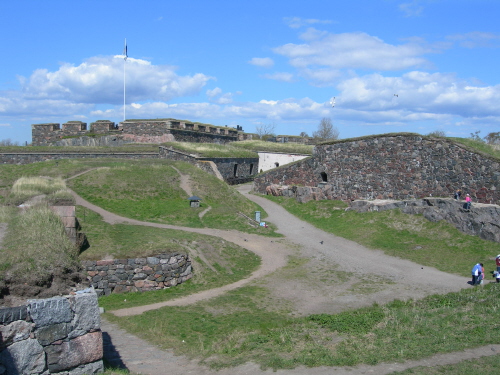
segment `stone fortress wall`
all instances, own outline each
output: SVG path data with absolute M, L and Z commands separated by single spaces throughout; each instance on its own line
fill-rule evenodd
M 91 123 L 89 128 L 85 122 L 77 121 L 69 121 L 63 124 L 55 123 L 32 124 L 32 146 L 67 145 L 72 145 L 72 139 L 83 137 L 92 137 L 108 135 L 124 143 L 138 142 L 147 143 L 160 143 L 168 141 L 174 141 L 217 143 L 223 144 L 240 140 L 252 139 L 252 134 L 244 133 L 241 127 L 223 127 L 171 119 L 164 119 L 160 120 L 127 120 L 117 124 L 108 120 L 101 120 Z
M 253 134 L 244 133 L 241 127 L 220 127 L 171 119 L 163 120 L 128 120 L 119 124 L 106 120 L 100 120 L 90 124 L 89 130 L 86 123 L 78 121 L 70 121 L 62 125 L 54 123 L 32 125 L 32 146 L 119 146 L 128 143 L 160 143 L 173 141 L 182 142 L 225 144 L 231 142 L 252 139 Z M 162 158 L 186 161 L 199 167 L 231 184 L 240 183 L 251 181 L 254 175 L 258 173 L 259 158 L 207 158 L 191 155 L 176 151 L 160 146 L 158 154 L 154 153 L 58 153 L 43 152 L 35 153 L 6 153 L 0 154 L 0 163 L 23 164 L 47 160 L 73 158 L 93 158 L 108 157 L 128 159 L 155 158 Z
M 36 300 L 28 300 L 26 305 L 16 307 L 0 309 L 0 374 L 47 374 L 86 375 L 99 373 L 103 372 L 103 343 L 99 308 L 95 291 L 90 288 L 86 290 L 78 291 L 73 295 Z
M 258 175 L 254 180 L 254 190 L 265 194 L 267 188 L 286 190 L 283 195 L 294 196 L 303 201 L 314 199 L 330 199 L 348 201 L 360 199 L 395 199 L 399 200 L 428 197 L 451 197 L 456 189 L 462 189 L 462 200 L 468 192 L 476 203 L 500 204 L 500 160 L 471 150 L 446 138 L 436 138 L 410 133 L 398 133 L 356 138 L 321 144 L 316 146 L 311 157 Z

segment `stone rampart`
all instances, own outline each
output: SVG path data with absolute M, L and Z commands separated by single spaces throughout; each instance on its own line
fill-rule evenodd
M 135 160 L 147 158 L 151 158 L 155 159 L 159 157 L 157 153 L 83 153 L 85 152 L 79 153 L 35 152 L 27 153 L 0 153 L 0 164 L 27 164 L 51 160 L 74 159 L 78 159 L 85 158 L 89 159 L 98 158 L 109 158 L 130 159 Z
M 171 134 L 172 134 L 177 142 L 205 143 L 228 144 L 226 143 L 237 141 L 238 139 L 238 134 L 234 131 L 227 134 L 201 132 L 185 130 L 170 129 Z
M 175 253 L 176 254 L 162 254 L 155 256 L 141 258 L 114 260 L 83 261 L 82 265 L 88 276 L 88 278 L 98 295 L 108 295 L 112 293 L 158 290 L 174 286 L 186 281 L 192 277 L 192 267 L 190 259 L 187 255 Z
M 92 136 L 83 136 L 75 138 L 66 138 L 54 142 L 53 146 L 67 146 L 90 147 L 116 147 L 125 145 L 129 143 L 150 143 L 157 144 L 176 141 L 172 134 L 165 134 L 158 136 L 148 136 L 128 134 L 112 134 L 114 135 Z
M 99 373 L 103 371 L 103 346 L 102 333 L 100 329 L 100 314 L 96 294 L 91 288 L 72 295 L 38 300 L 28 300 L 27 305 L 17 307 L 0 309 L 0 374 L 45 374 L 86 375 Z
M 500 160 L 476 152 L 445 138 L 436 138 L 406 133 L 400 133 L 350 139 L 315 146 L 312 157 L 298 162 L 263 173 L 255 178 L 254 187 L 257 192 L 266 193 L 266 188 L 272 185 L 286 185 L 295 189 L 289 196 L 301 193 L 300 200 L 305 201 L 312 199 L 336 199 L 346 201 L 361 199 L 395 199 L 399 200 L 432 196 L 443 197 L 451 197 L 456 189 L 461 189 L 463 194 L 468 193 L 478 202 L 496 204 L 500 203 Z
M 69 121 L 61 126 L 59 123 L 32 124 L 32 146 L 64 145 L 71 144 L 78 145 L 78 141 L 66 141 L 67 139 L 83 137 L 96 138 L 107 135 L 118 137 L 118 145 L 122 142 L 158 143 L 175 140 L 180 141 L 206 143 L 216 143 L 223 144 L 239 140 L 252 139 L 252 135 L 243 133 L 241 128 L 224 127 L 201 124 L 172 119 L 165 119 L 161 120 L 127 120 L 117 124 L 108 120 L 101 120 L 91 123 L 89 130 L 87 124 L 79 121 Z M 109 142 L 108 145 L 114 146 L 114 142 Z M 162 140 L 167 137 L 173 139 Z

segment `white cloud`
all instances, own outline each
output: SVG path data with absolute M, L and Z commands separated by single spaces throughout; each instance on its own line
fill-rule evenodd
M 0 92 L 0 115 L 5 116 L 17 116 L 21 115 L 40 116 L 71 116 L 77 113 L 87 112 L 95 106 L 88 103 L 75 103 L 61 99 L 54 99 L 42 98 L 34 100 L 27 100 L 21 93 L 12 91 Z
M 206 93 L 210 101 L 214 103 L 223 104 L 228 104 L 232 102 L 233 100 L 233 94 L 231 93 L 225 93 L 223 94 L 221 89 L 219 87 L 215 87 L 217 88 L 211 90 L 207 90 Z
M 315 37 L 312 31 L 308 30 L 305 38 L 309 42 L 302 44 L 296 44 L 290 43 L 274 48 L 275 53 L 288 57 L 291 65 L 299 69 L 315 67 L 327 67 L 331 69 L 369 69 L 379 71 L 388 71 L 401 70 L 429 65 L 428 61 L 421 56 L 426 53 L 433 52 L 429 48 L 425 48 L 419 44 L 411 42 L 399 45 L 391 45 L 376 37 L 361 32 L 355 33 L 329 34 L 317 33 Z
M 51 72 L 45 69 L 38 69 L 27 79 L 21 77 L 22 92 L 25 99 L 44 99 L 65 100 L 78 103 L 119 104 L 123 99 L 123 69 L 124 60 L 117 57 L 94 57 L 89 59 L 77 66 L 68 63 L 62 64 L 57 71 Z M 189 76 L 180 76 L 175 73 L 175 67 L 154 65 L 147 61 L 133 58 L 128 58 L 126 62 L 126 94 L 129 99 L 134 101 L 151 100 L 170 100 L 177 97 L 198 93 L 211 77 L 199 73 Z
M 274 65 L 274 61 L 270 58 L 266 57 L 265 58 L 261 58 L 253 57 L 248 63 L 252 65 L 268 68 L 272 67 Z
M 373 74 L 361 77 L 356 77 L 344 81 L 336 87 L 341 90 L 336 108 L 342 105 L 360 111 L 375 112 L 388 110 L 405 111 L 420 118 L 424 113 L 430 116 L 440 116 L 444 115 L 468 117 L 477 116 L 500 116 L 500 109 L 497 105 L 500 99 L 500 85 L 485 87 L 474 86 L 467 82 L 458 80 L 454 74 L 430 73 L 414 71 L 399 77 L 385 77 L 379 74 Z M 403 118 L 411 120 L 411 116 L 406 114 Z
M 222 90 L 218 87 L 215 88 L 210 90 L 210 89 L 206 91 L 206 93 L 209 98 L 213 98 L 221 94 L 222 92 Z

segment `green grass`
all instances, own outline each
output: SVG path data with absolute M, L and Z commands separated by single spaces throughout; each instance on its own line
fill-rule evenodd
M 245 149 L 233 146 L 239 142 L 234 142 L 222 145 L 218 144 L 202 143 L 178 142 L 168 142 L 161 145 L 189 154 L 194 154 L 198 156 L 214 158 L 224 157 L 239 158 L 258 158 L 258 154 L 252 150 Z
M 224 229 L 234 229 L 250 233 L 273 236 L 277 236 L 272 225 L 268 228 L 256 227 L 249 224 L 248 220 L 239 215 L 240 212 L 252 218 L 255 211 L 261 211 L 263 219 L 267 214 L 259 206 L 244 197 L 232 187 L 188 163 L 165 161 L 130 161 L 95 170 L 71 180 L 68 185 L 84 198 L 94 204 L 119 215 L 137 220 L 191 227 L 206 227 Z M 201 207 L 197 208 L 189 207 L 188 195 L 180 186 L 180 176 L 176 169 L 190 177 L 192 193 L 202 198 Z M 208 207 L 212 207 L 201 219 L 199 214 Z
M 230 144 L 235 148 L 257 151 L 280 152 L 287 153 L 291 153 L 311 155 L 314 147 L 313 145 L 307 145 L 296 143 L 281 143 L 269 142 L 258 140 L 249 140 L 245 141 L 234 142 Z
M 0 166 L 0 204 L 5 204 L 5 197 L 9 194 L 14 183 L 21 177 L 37 177 L 42 176 L 54 178 L 61 178 L 65 179 L 90 169 L 105 166 L 111 167 L 117 165 L 123 165 L 124 161 L 119 159 L 112 159 L 103 158 L 99 159 L 64 159 L 57 161 L 50 161 L 20 165 L 4 164 Z
M 428 297 L 418 301 L 395 301 L 383 306 L 374 306 L 335 315 L 322 314 L 303 318 L 292 318 L 284 311 L 273 311 L 260 304 L 267 290 L 256 287 L 244 287 L 216 299 L 185 307 L 169 307 L 147 312 L 137 316 L 121 318 L 111 316 L 107 318 L 117 321 L 133 333 L 163 348 L 174 348 L 176 353 L 201 358 L 207 364 L 215 368 L 238 365 L 250 361 L 258 363 L 262 368 L 285 369 L 301 365 L 313 367 L 322 366 L 352 366 L 363 363 L 373 365 L 384 362 L 397 362 L 428 357 L 438 353 L 447 353 L 489 344 L 497 344 L 500 331 L 500 284 L 490 284 L 484 287 L 472 288 L 456 293 Z
M 107 310 L 111 310 L 154 303 L 167 300 L 232 283 L 250 275 L 260 265 L 260 258 L 253 253 L 234 244 L 216 237 L 181 231 L 123 224 L 111 225 L 103 222 L 101 216 L 83 207 L 77 207 L 77 216 L 90 245 L 80 256 L 80 260 L 121 259 L 143 257 L 166 253 L 178 252 L 188 254 L 193 263 L 194 278 L 173 288 L 166 289 L 144 293 L 113 294 L 99 299 L 99 304 Z
M 420 264 L 434 267 L 445 272 L 466 276 L 470 276 L 470 270 L 474 264 L 481 262 L 485 264 L 485 270 L 487 274 L 496 269 L 494 258 L 500 253 L 500 244 L 462 233 L 450 224 L 444 221 L 437 223 L 430 222 L 421 215 L 407 215 L 398 210 L 392 210 L 377 212 L 358 213 L 354 211 L 344 211 L 348 204 L 338 201 L 311 201 L 305 204 L 299 203 L 295 200 L 282 197 L 265 196 L 269 199 L 281 205 L 291 213 L 325 231 L 354 241 L 370 248 L 382 250 L 389 255 L 411 260 Z

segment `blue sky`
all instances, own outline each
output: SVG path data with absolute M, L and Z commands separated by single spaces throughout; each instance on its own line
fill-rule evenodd
M 439 130 L 450 136 L 466 137 L 479 130 L 481 137 L 500 130 L 500 21 L 500 3 L 496 0 L 419 0 L 283 1 L 279 0 L 143 1 L 114 0 L 37 1 L 0 1 L 0 138 L 22 143 L 31 142 L 31 124 L 80 120 L 88 123 L 102 119 L 123 121 L 123 78 L 126 71 L 126 118 L 173 118 L 231 126 L 241 125 L 246 132 L 255 132 L 257 126 L 274 125 L 277 135 L 313 134 L 323 117 L 330 117 L 343 138 L 392 132 L 413 132 L 424 134 Z M 129 57 L 125 63 L 122 56 L 126 37 Z M 328 104 L 335 96 L 335 107 Z

